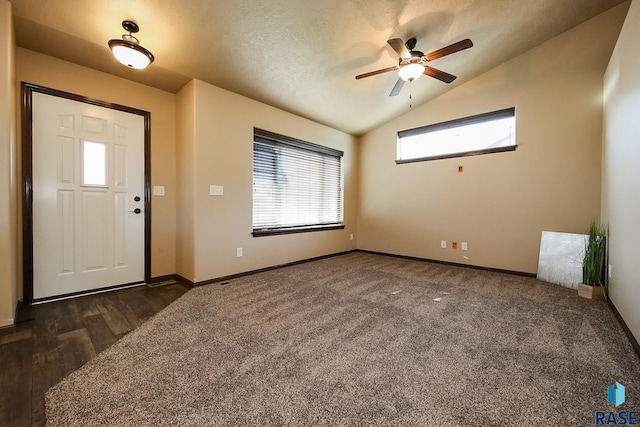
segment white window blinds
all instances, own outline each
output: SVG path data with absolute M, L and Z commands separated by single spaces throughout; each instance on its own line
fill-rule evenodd
M 342 228 L 343 216 L 342 183 L 341 163 L 343 152 L 259 129 L 254 129 L 253 168 L 253 235 L 316 230 L 335 227 Z

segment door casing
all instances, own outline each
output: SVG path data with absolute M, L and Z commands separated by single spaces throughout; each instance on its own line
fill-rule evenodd
M 144 186 L 143 190 L 144 208 L 144 276 L 145 282 L 149 283 L 151 279 L 151 221 L 150 144 L 151 140 L 150 127 L 150 112 L 118 104 L 108 102 L 21 81 L 22 180 L 22 228 L 23 250 L 23 305 L 31 305 L 33 301 L 33 188 L 32 150 L 33 146 L 32 115 L 32 109 L 33 93 L 36 92 L 142 116 L 144 120 Z M 65 295 L 69 296 L 96 292 L 104 289 Z M 117 288 L 118 286 L 108 288 Z M 121 284 L 125 286 L 129 284 Z

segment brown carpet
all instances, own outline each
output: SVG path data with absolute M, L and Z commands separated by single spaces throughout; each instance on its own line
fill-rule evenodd
M 192 290 L 50 390 L 45 397 L 48 426 L 237 425 L 241 426 L 294 425 L 539 426 L 543 425 L 594 426 L 595 411 L 640 410 L 640 361 L 607 304 L 579 298 L 576 291 L 523 277 L 357 252 L 236 279 L 227 285 L 212 284 Z M 626 403 L 617 408 L 607 402 L 607 387 L 617 381 L 626 387 Z

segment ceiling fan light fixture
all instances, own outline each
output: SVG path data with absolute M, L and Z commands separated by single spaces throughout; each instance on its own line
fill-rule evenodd
M 406 81 L 410 82 L 415 80 L 419 78 L 423 74 L 425 69 L 422 64 L 414 63 L 410 63 L 403 66 L 399 69 L 398 73 L 399 77 Z
M 108 44 L 116 60 L 127 67 L 137 69 L 144 69 L 155 60 L 152 53 L 139 44 L 139 40 L 131 34 L 139 31 L 139 28 L 135 22 L 126 20 L 122 22 L 123 28 L 130 33 L 122 36 L 122 39 L 115 39 L 109 40 Z

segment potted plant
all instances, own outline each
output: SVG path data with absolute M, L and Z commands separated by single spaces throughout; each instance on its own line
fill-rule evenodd
M 582 268 L 583 272 L 583 282 L 578 285 L 578 294 L 583 297 L 591 299 L 605 300 L 605 295 L 604 274 L 605 270 L 606 244 L 607 227 L 595 219 L 591 219 L 588 235 L 585 241 L 585 251 Z

